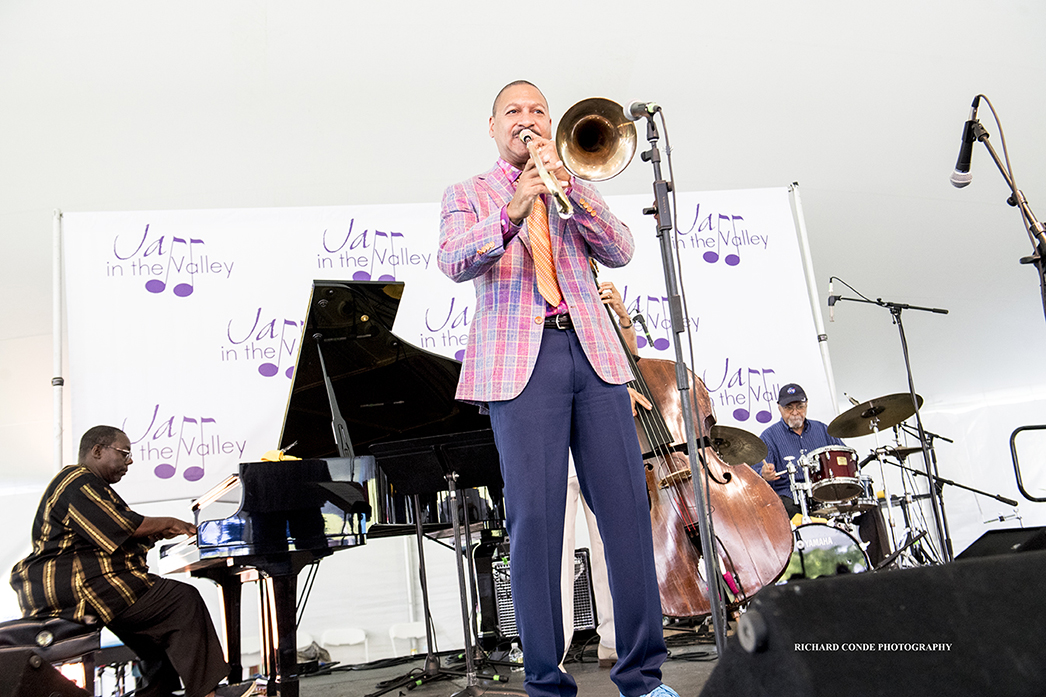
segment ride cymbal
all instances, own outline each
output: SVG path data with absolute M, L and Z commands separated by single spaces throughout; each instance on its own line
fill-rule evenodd
M 766 444 L 757 436 L 743 429 L 715 424 L 710 430 L 710 439 L 713 450 L 729 465 L 747 464 L 752 465 L 758 464 L 766 458 L 768 451 Z
M 857 405 L 836 417 L 828 426 L 828 434 L 838 438 L 852 438 L 868 435 L 873 432 L 873 425 L 881 431 L 899 424 L 914 414 L 915 410 L 910 393 L 898 393 L 877 398 Z M 923 398 L 917 394 L 918 406 L 922 406 Z

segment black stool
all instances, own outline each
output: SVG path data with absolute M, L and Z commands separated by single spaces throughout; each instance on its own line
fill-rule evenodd
M 59 618 L 37 619 L 23 618 L 0 623 L 0 653 L 30 650 L 48 663 L 80 662 L 84 665 L 85 688 L 90 694 L 94 694 L 95 654 L 100 648 L 100 635 L 102 627 L 94 618 L 87 624 Z

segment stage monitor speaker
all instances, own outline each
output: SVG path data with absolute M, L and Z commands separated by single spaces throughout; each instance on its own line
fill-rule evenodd
M 831 697 L 865 695 L 993 695 L 1040 695 L 1046 682 L 1046 644 L 1040 638 L 1046 622 L 1046 594 L 1042 593 L 1046 567 L 1046 552 L 1039 552 L 963 560 L 944 565 L 820 578 L 764 588 L 756 594 L 701 693 L 702 697 L 795 695 Z
M 493 607 L 488 608 L 495 616 L 495 624 L 498 635 L 504 638 L 517 637 L 519 633 L 512 596 L 509 557 L 491 560 L 491 573 Z M 575 549 L 574 590 L 574 631 L 595 629 L 598 625 L 593 587 L 591 577 L 591 568 L 588 548 Z
M 1046 527 L 1034 527 L 1032 528 L 1013 528 L 992 530 L 985 533 L 957 556 L 956 559 L 965 559 L 988 556 L 995 556 L 1020 552 L 1034 551 L 1046 549 Z
M 66 678 L 49 663 L 38 656 L 30 649 L 6 649 L 0 652 L 0 697 L 91 697 L 90 693 Z

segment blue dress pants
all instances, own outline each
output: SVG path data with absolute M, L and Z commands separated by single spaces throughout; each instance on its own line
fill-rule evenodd
M 558 668 L 564 649 L 560 578 L 569 450 L 573 455 L 581 490 L 596 516 L 604 544 L 615 617 L 618 662 L 609 674 L 625 697 L 638 697 L 661 685 L 661 666 L 667 654 L 663 638 L 661 607 L 654 564 L 649 508 L 644 471 L 626 386 L 606 384 L 592 369 L 574 331 L 545 328 L 534 372 L 524 390 L 515 399 L 488 404 L 501 463 L 510 543 L 511 590 L 524 654 L 525 684 L 529 697 L 574 697 L 578 692 L 573 678 Z

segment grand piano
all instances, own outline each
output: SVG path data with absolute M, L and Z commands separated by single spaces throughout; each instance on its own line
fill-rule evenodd
M 398 282 L 364 281 L 314 281 L 280 440 L 280 449 L 303 459 L 240 463 L 238 472 L 193 502 L 198 532 L 196 538 L 161 548 L 160 573 L 186 572 L 211 579 L 221 586 L 230 666 L 229 683 L 242 681 L 240 658 L 240 587 L 244 576 L 259 574 L 275 608 L 269 642 L 268 694 L 298 697 L 296 630 L 298 572 L 334 552 L 364 544 L 368 537 L 413 533 L 444 526 L 439 497 L 431 491 L 424 509 L 406 495 L 430 490 L 440 475 L 426 465 L 433 455 L 450 452 L 488 473 L 496 464 L 489 419 L 476 408 L 453 400 L 461 364 L 413 346 L 391 332 L 405 284 Z M 224 518 L 208 519 L 206 509 L 221 501 L 237 510 Z M 467 481 L 458 482 L 464 487 L 488 483 Z M 382 463 L 395 472 L 383 472 Z

